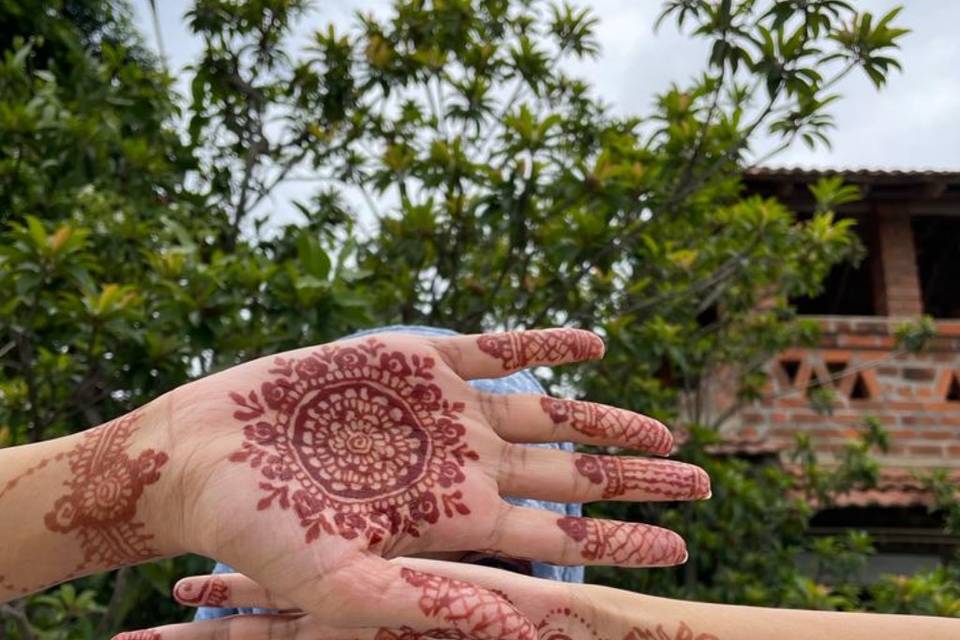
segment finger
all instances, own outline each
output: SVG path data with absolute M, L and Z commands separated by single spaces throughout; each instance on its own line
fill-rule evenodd
M 177 582 L 173 590 L 173 597 L 181 604 L 194 607 L 257 608 L 284 610 L 296 609 L 296 605 L 284 598 L 275 595 L 244 575 L 237 573 L 188 577 Z
M 465 582 L 401 567 L 380 558 L 372 556 L 350 564 L 323 578 L 325 592 L 309 610 L 333 627 L 407 627 L 422 632 L 432 629 L 445 628 L 455 630 L 460 636 L 477 640 L 537 640 L 536 628 L 519 610 L 498 594 Z
M 634 501 L 679 501 L 703 499 L 710 497 L 710 478 L 703 469 L 694 465 L 675 461 L 623 456 L 605 456 L 569 453 L 561 450 L 510 445 L 506 458 L 507 463 L 501 466 L 498 481 L 502 495 L 560 502 L 589 502 L 601 500 Z
M 650 525 L 589 518 L 559 517 L 554 512 L 532 508 L 515 506 L 504 503 L 505 512 L 500 520 L 492 551 L 514 556 L 556 564 L 567 565 L 581 564 L 644 567 L 671 566 L 684 563 L 687 557 L 686 546 L 682 538 L 672 531 Z
M 478 395 L 482 412 L 500 436 L 510 442 L 524 443 L 569 441 L 585 444 L 618 446 L 667 456 L 674 448 L 674 439 L 668 428 L 655 419 L 625 410 L 592 402 L 558 399 L 537 394 L 514 394 L 502 395 L 482 393 Z
M 558 365 L 602 358 L 604 351 L 604 344 L 601 338 L 592 332 L 575 329 L 546 329 L 498 333 L 454 336 L 434 338 L 433 342 L 448 365 L 464 379 L 497 378 L 529 367 L 543 365 Z
M 194 622 L 170 625 L 135 631 L 123 632 L 114 636 L 113 640 L 261 640 L 268 637 L 272 640 L 295 640 L 304 629 L 300 617 L 274 614 L 258 614 L 256 615 L 240 615 Z M 310 628 L 311 634 L 318 629 Z

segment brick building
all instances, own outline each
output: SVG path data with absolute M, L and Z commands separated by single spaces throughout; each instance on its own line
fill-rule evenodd
M 764 400 L 744 408 L 725 428 L 738 452 L 772 456 L 791 443 L 798 430 L 810 433 L 825 461 L 849 439 L 867 415 L 875 416 L 891 434 L 891 450 L 883 457 L 880 487 L 840 496 L 837 509 L 819 513 L 815 529 L 824 533 L 853 525 L 872 531 L 880 553 L 868 572 L 908 572 L 933 563 L 960 543 L 943 535 L 937 521 L 926 513 L 930 500 L 915 477 L 917 470 L 946 469 L 960 480 L 960 172 L 864 171 L 812 171 L 792 169 L 758 169 L 746 177 L 749 192 L 776 197 L 802 216 L 811 213 L 814 204 L 807 187 L 822 176 L 838 175 L 861 188 L 862 200 L 840 207 L 838 215 L 856 218 L 856 228 L 869 254 L 858 267 L 844 265 L 830 273 L 823 296 L 796 301 L 799 313 L 819 319 L 824 332 L 817 348 L 787 350 L 768 365 L 772 380 Z M 938 335 L 922 354 L 908 354 L 895 349 L 893 330 L 897 323 L 924 313 L 935 317 Z M 825 417 L 812 410 L 806 392 L 814 385 L 832 387 L 836 398 L 831 416 Z

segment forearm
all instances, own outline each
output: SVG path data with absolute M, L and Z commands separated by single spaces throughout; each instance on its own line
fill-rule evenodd
M 0 450 L 0 603 L 72 578 L 177 553 L 175 491 L 159 482 L 170 470 L 170 444 L 167 438 L 161 400 L 88 431 L 41 443 Z
M 585 584 L 583 594 L 600 614 L 596 619 L 605 621 L 601 635 L 609 640 L 768 640 L 775 635 L 778 640 L 841 638 L 845 640 L 901 640 L 908 637 L 922 637 L 926 640 L 946 640 L 960 637 L 960 619 L 919 616 L 781 609 L 715 604 L 660 598 Z

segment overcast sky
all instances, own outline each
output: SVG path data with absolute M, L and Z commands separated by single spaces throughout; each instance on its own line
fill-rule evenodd
M 838 87 L 844 99 L 833 107 L 837 128 L 832 134 L 833 149 L 811 151 L 800 145 L 777 157 L 773 164 L 841 168 L 960 169 L 960 0 L 900 0 L 906 5 L 897 22 L 913 30 L 904 39 L 900 56 L 904 72 L 894 72 L 886 88 L 878 94 L 864 76 L 849 77 Z M 592 82 L 601 98 L 622 113 L 649 113 L 654 95 L 666 89 L 671 82 L 687 80 L 703 68 L 705 53 L 702 45 L 665 24 L 656 34 L 652 27 L 663 3 L 658 0 L 578 0 L 574 5 L 591 7 L 600 21 L 598 33 L 603 52 L 596 61 L 577 66 L 575 70 Z M 189 0 L 165 0 L 158 2 L 162 37 L 172 71 L 194 60 L 201 45 L 188 32 L 182 15 L 193 3 Z M 351 25 L 356 10 L 383 13 L 390 0 L 318 0 L 304 28 L 319 28 L 332 21 L 343 29 Z M 149 17 L 147 0 L 134 0 L 138 21 L 151 44 L 155 44 L 153 24 Z M 857 0 L 855 4 L 878 15 L 899 3 L 892 0 Z

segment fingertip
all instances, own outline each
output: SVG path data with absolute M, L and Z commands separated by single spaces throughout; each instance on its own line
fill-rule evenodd
M 711 481 L 708 473 L 700 467 L 693 466 L 694 479 L 693 483 L 694 493 L 693 497 L 699 500 L 707 500 L 712 496 Z
M 589 333 L 591 337 L 592 345 L 588 355 L 588 359 L 593 360 L 598 360 L 603 359 L 606 353 L 606 344 L 603 338 L 599 335 L 589 330 Z
M 675 449 L 676 443 L 673 434 L 667 426 L 658 420 L 651 418 L 650 419 L 658 433 L 655 439 L 655 443 L 651 451 L 652 453 L 666 457 L 671 455 Z

